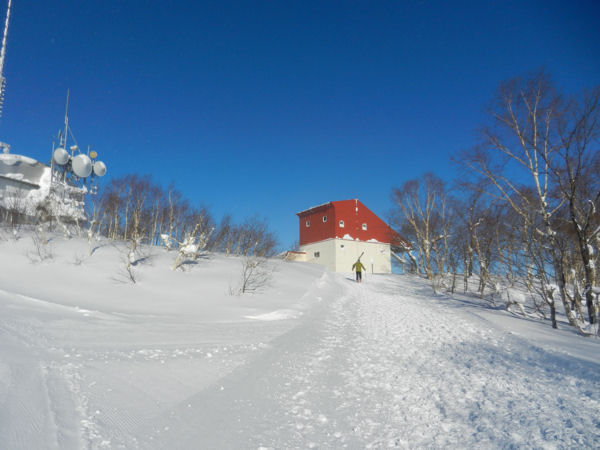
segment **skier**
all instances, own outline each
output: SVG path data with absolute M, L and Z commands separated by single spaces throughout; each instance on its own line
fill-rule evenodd
M 360 283 L 362 280 L 362 270 L 366 270 L 364 266 L 361 262 L 359 257 L 357 261 L 353 264 L 352 269 L 356 271 L 356 282 Z

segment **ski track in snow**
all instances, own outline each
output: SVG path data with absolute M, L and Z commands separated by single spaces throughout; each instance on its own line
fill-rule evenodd
M 527 447 L 540 448 L 597 447 L 600 435 L 597 365 L 583 363 L 579 366 L 494 329 L 485 329 L 465 315 L 421 296 L 410 283 L 373 278 L 372 284 L 355 285 L 338 278 L 343 294 L 319 308 L 300 326 L 277 341 L 270 352 L 212 388 L 189 399 L 160 419 L 153 430 L 145 430 L 151 438 L 145 445 L 157 447 L 190 448 L 200 441 L 207 447 L 242 448 L 469 448 Z
M 514 335 L 508 334 L 465 312 L 436 301 L 409 278 L 372 276 L 360 286 L 339 275 L 326 273 L 306 294 L 321 299 L 312 309 L 294 319 L 299 324 L 292 329 L 273 320 L 204 328 L 182 323 L 138 323 L 139 318 L 91 313 L 80 319 L 89 322 L 57 322 L 56 328 L 27 319 L 1 319 L 0 334 L 7 356 L 0 361 L 0 439 L 12 448 L 263 448 L 491 448 L 506 447 L 549 448 L 598 447 L 600 440 L 598 365 L 542 350 Z M 91 323 L 104 328 L 108 340 L 112 332 L 126 341 L 80 344 L 72 338 L 85 336 Z M 208 336 L 213 329 L 214 341 L 193 341 L 190 336 Z M 18 301 L 6 300 L 4 308 L 20 308 Z M 276 312 L 261 319 L 293 316 Z M 160 344 L 162 336 L 169 335 L 168 344 Z M 136 341 L 136 330 L 146 341 Z M 9 299 L 11 293 L 1 292 L 3 298 Z

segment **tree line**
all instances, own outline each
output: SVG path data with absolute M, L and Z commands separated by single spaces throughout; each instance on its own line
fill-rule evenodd
M 257 217 L 252 217 L 236 224 L 231 215 L 226 215 L 217 223 L 208 210 L 203 207 L 195 207 L 172 185 L 165 189 L 153 181 L 151 176 L 132 174 L 112 179 L 89 205 L 90 227 L 96 232 L 113 240 L 137 241 L 150 245 L 163 245 L 170 249 L 176 249 L 201 239 L 204 249 L 211 251 L 218 251 L 227 254 L 264 257 L 273 255 L 278 244 L 275 235 L 269 228 L 265 221 Z
M 453 156 L 453 161 L 461 170 L 461 180 L 450 185 L 432 173 L 407 181 L 392 191 L 393 209 L 392 222 L 413 245 L 405 254 L 406 269 L 423 274 L 438 288 L 445 287 L 453 292 L 462 279 L 464 291 L 474 273 L 478 281 L 477 291 L 482 297 L 487 289 L 498 290 L 498 285 L 512 286 L 522 282 L 541 301 L 534 306 L 543 314 L 549 310 L 552 327 L 557 328 L 556 307 L 559 301 L 563 306 L 569 323 L 583 332 L 599 321 L 598 289 L 600 233 L 600 155 L 600 86 L 575 95 L 567 95 L 559 91 L 544 71 L 502 82 L 486 111 L 476 145 Z M 519 304 L 518 300 L 509 298 L 507 303 Z
M 129 242 L 134 251 L 143 244 L 165 247 L 170 250 L 178 250 L 201 245 L 202 250 L 222 252 L 228 255 L 263 257 L 273 256 L 278 246 L 276 235 L 270 230 L 266 221 L 256 216 L 237 222 L 227 213 L 218 223 L 206 208 L 194 206 L 172 185 L 165 189 L 154 181 L 150 175 L 129 174 L 121 177 L 111 179 L 98 195 L 88 196 L 84 204 L 83 193 L 80 199 L 68 198 L 70 202 L 78 201 L 86 210 L 86 214 L 65 214 L 60 206 L 66 199 L 58 199 L 53 192 L 28 211 L 26 202 L 16 192 L 9 198 L 10 202 L 0 205 L 0 223 L 16 232 L 20 226 L 27 225 L 61 230 L 70 235 L 74 229 L 80 234 L 87 234 L 90 241 L 95 236 L 103 236 L 111 240 Z

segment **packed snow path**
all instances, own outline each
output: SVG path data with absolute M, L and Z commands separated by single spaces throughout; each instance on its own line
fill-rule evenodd
M 15 449 L 46 448 L 142 448 L 146 449 L 239 448 L 495 448 L 500 447 L 597 448 L 600 443 L 600 379 L 597 357 L 586 360 L 538 347 L 516 335 L 507 332 L 449 298 L 433 296 L 429 286 L 410 277 L 371 276 L 361 285 L 341 275 L 325 273 L 304 294 L 315 302 L 299 319 L 293 311 L 279 310 L 245 322 L 197 323 L 187 317 L 116 313 L 82 309 L 0 290 L 0 447 Z
M 144 444 L 164 448 L 223 448 L 325 448 L 538 447 L 596 447 L 600 442 L 598 366 L 548 353 L 499 330 L 485 327 L 485 322 L 432 300 L 430 291 L 399 277 L 370 277 L 368 282 L 358 286 L 347 279 L 336 278 L 341 295 L 331 301 L 324 300 L 296 329 L 276 340 L 262 356 L 220 381 L 211 388 L 185 400 L 175 408 L 157 418 L 141 435 L 149 436 Z

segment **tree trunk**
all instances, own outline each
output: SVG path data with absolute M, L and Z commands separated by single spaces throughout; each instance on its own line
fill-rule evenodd
M 591 325 L 596 322 L 596 314 L 594 302 L 593 286 L 595 285 L 595 271 L 592 265 L 593 263 L 591 259 L 588 245 L 582 237 L 579 238 L 580 247 L 580 251 L 582 259 L 585 278 L 585 290 L 586 304 L 588 312 L 588 318 Z
M 561 258 L 555 254 L 556 249 L 552 253 L 553 263 L 555 272 L 555 276 L 558 286 L 559 293 L 561 297 L 567 318 L 570 324 L 576 328 L 580 329 L 573 315 L 569 302 L 568 296 L 566 292 L 566 283 L 563 264 Z M 555 305 L 553 301 L 551 305 L 551 318 L 553 322 L 553 328 L 557 328 L 555 316 Z

